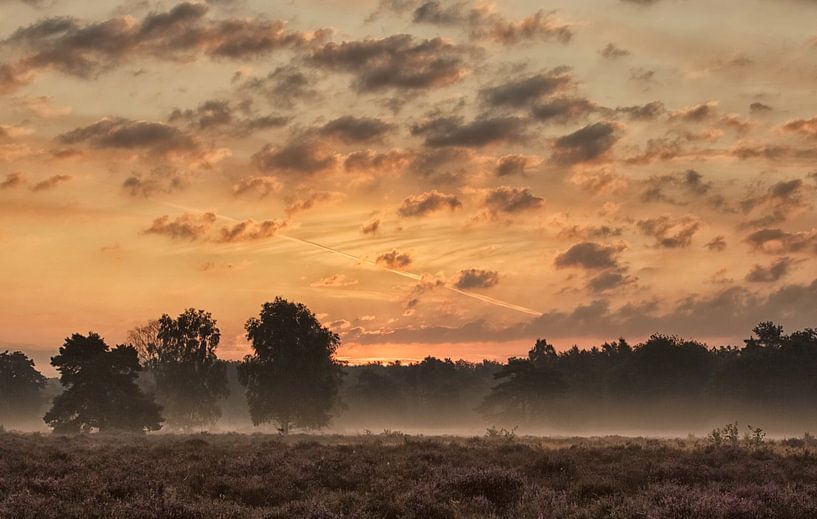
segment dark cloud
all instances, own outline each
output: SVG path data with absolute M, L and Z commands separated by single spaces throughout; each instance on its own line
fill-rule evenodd
M 749 108 L 751 113 L 764 113 L 768 112 L 773 111 L 773 107 L 763 103 L 756 102 L 751 103 Z
M 655 101 L 643 105 L 639 105 L 620 107 L 616 108 L 615 111 L 627 115 L 632 120 L 653 120 L 666 112 L 665 105 L 661 102 Z
M 312 74 L 293 65 L 280 66 L 263 78 L 250 78 L 239 87 L 244 91 L 256 93 L 265 97 L 277 107 L 292 109 L 299 101 L 309 101 L 317 99 L 319 95 L 315 87 L 317 80 Z
M 395 126 L 380 119 L 367 117 L 347 116 L 340 117 L 329 122 L 318 129 L 317 133 L 322 136 L 336 139 L 345 144 L 381 142 L 386 135 L 395 130 Z
M 706 195 L 711 190 L 712 186 L 711 182 L 705 182 L 702 175 L 695 170 L 691 169 L 679 174 L 656 176 L 650 177 L 646 182 L 646 188 L 641 194 L 641 200 L 645 202 L 664 202 L 676 205 L 685 205 L 686 202 L 680 197 L 692 195 L 698 197 Z
M 452 211 L 462 207 L 462 203 L 456 195 L 442 193 L 433 189 L 433 191 L 423 193 L 407 197 L 398 209 L 398 214 L 403 217 L 419 217 L 424 216 L 447 209 Z
M 445 147 L 433 149 L 424 149 L 414 154 L 408 167 L 409 171 L 433 183 L 440 184 L 446 184 L 457 183 L 463 180 L 471 170 L 472 154 L 468 149 L 460 148 Z
M 69 175 L 54 175 L 35 184 L 30 189 L 35 192 L 39 192 L 43 191 L 50 190 L 56 187 L 60 184 L 70 181 L 73 177 Z
M 215 20 L 207 18 L 207 5 L 184 2 L 165 12 L 152 12 L 136 23 L 126 17 L 112 18 L 98 23 L 84 23 L 72 18 L 60 17 L 43 19 L 29 26 L 20 28 L 2 43 L 3 47 L 17 51 L 21 55 L 17 67 L 29 71 L 52 67 L 64 73 L 84 78 L 90 78 L 104 71 L 121 65 L 129 59 L 144 56 L 177 61 L 192 60 L 201 55 L 226 59 L 247 59 L 268 54 L 274 50 L 286 48 L 303 48 L 327 36 L 325 29 L 309 33 L 287 30 L 285 22 L 268 20 L 261 18 L 234 18 Z
M 189 127 L 199 130 L 219 130 L 233 134 L 244 135 L 260 130 L 285 126 L 290 121 L 289 117 L 278 115 L 252 116 L 248 107 L 237 111 L 227 99 L 213 99 L 201 103 L 194 109 L 175 109 L 170 115 L 168 119 L 170 123 L 185 122 Z M 246 112 L 245 116 L 237 114 L 238 111 Z
M 725 237 L 721 235 L 715 237 L 704 246 L 710 251 L 716 252 L 720 252 L 724 251 L 727 247 L 727 243 Z
M 810 205 L 812 188 L 808 187 L 802 179 L 794 179 L 786 181 L 780 181 L 768 187 L 762 194 L 745 198 L 739 204 L 745 213 L 753 213 L 759 216 L 744 223 L 747 227 L 762 227 L 783 222 L 793 213 Z
M 751 270 L 745 277 L 746 281 L 756 283 L 769 283 L 778 281 L 787 275 L 790 271 L 794 261 L 788 257 L 783 257 L 766 266 L 755 264 Z
M 592 277 L 587 283 L 587 289 L 592 292 L 599 293 L 610 291 L 632 284 L 636 282 L 636 278 L 633 277 L 620 270 L 612 270 L 610 271 L 602 272 Z
M 526 169 L 532 165 L 533 159 L 530 157 L 519 155 L 505 155 L 507 156 L 500 157 L 497 163 L 495 171 L 496 175 L 500 177 L 515 175 L 521 175 L 525 173 Z
M 189 182 L 187 176 L 172 168 L 156 168 L 146 173 L 135 173 L 126 178 L 122 184 L 122 188 L 129 196 L 147 198 L 159 193 L 170 193 L 181 190 L 187 187 Z
M 202 213 L 204 214 L 185 213 L 172 219 L 167 214 L 156 219 L 152 222 L 151 226 L 144 230 L 142 234 L 153 234 L 167 237 L 174 240 L 182 240 L 193 241 L 203 239 L 208 233 L 216 221 L 216 217 L 214 213 Z
M 608 43 L 606 46 L 599 50 L 599 54 L 606 59 L 614 60 L 631 55 L 628 50 L 619 47 L 613 43 Z
M 817 255 L 817 230 L 813 230 L 805 232 L 790 232 L 777 228 L 766 228 L 754 232 L 748 235 L 745 240 L 753 249 L 771 254 L 802 252 L 809 252 Z
M 265 220 L 260 222 L 256 222 L 250 219 L 228 226 L 222 227 L 220 231 L 218 241 L 227 243 L 228 242 L 256 241 L 272 237 L 279 231 L 286 227 L 286 223 L 278 220 Z
M 17 172 L 7 174 L 5 180 L 0 183 L 0 190 L 10 189 L 18 187 L 23 185 L 25 181 L 21 173 Z
M 479 147 L 500 142 L 523 139 L 523 134 L 526 123 L 524 119 L 517 117 L 496 117 L 485 116 L 466 123 L 462 117 L 440 117 L 421 124 L 416 125 L 411 128 L 411 134 L 425 136 L 425 142 L 427 146 L 434 147 L 460 146 L 465 147 Z
M 374 218 L 362 224 L 360 230 L 364 235 L 372 235 L 377 234 L 380 228 L 381 222 L 380 218 Z
M 554 260 L 554 265 L 558 268 L 576 267 L 591 270 L 601 270 L 619 267 L 618 256 L 624 248 L 622 246 L 606 245 L 593 242 L 583 242 L 574 245 L 564 252 L 558 254 Z
M 306 194 L 305 196 L 289 201 L 284 211 L 289 215 L 306 211 L 342 200 L 345 196 L 341 193 L 328 191 L 314 191 Z
M 96 148 L 125 149 L 146 149 L 157 153 L 180 152 L 188 152 L 198 149 L 198 145 L 193 137 L 173 126 L 158 122 L 134 121 L 122 118 L 105 118 L 85 127 L 78 128 L 62 134 L 58 138 L 61 143 L 69 144 L 87 143 Z
M 272 177 L 260 176 L 247 177 L 242 179 L 232 187 L 233 195 L 240 196 L 249 193 L 255 193 L 261 198 L 265 197 L 271 193 L 277 192 L 281 189 L 281 185 L 279 181 Z
M 355 76 L 354 86 L 358 91 L 367 92 L 390 89 L 409 90 L 420 90 L 451 85 L 459 81 L 466 72 L 465 58 L 472 52 L 470 48 L 453 44 L 441 38 L 425 40 L 416 40 L 410 35 L 402 34 L 379 39 L 370 39 L 337 43 L 331 42 L 315 49 L 310 60 L 312 64 L 332 70 L 349 73 Z
M 527 187 L 521 188 L 506 186 L 501 186 L 488 192 L 484 200 L 484 205 L 489 214 L 496 216 L 501 213 L 511 214 L 541 208 L 544 204 L 544 199 L 533 195 Z
M 701 225 L 700 220 L 692 216 L 686 216 L 675 218 L 665 215 L 662 216 L 640 220 L 636 222 L 638 229 L 645 235 L 654 238 L 656 246 L 666 248 L 679 248 L 689 246 L 694 235 L 699 229 Z
M 619 140 L 618 129 L 615 124 L 607 122 L 598 122 L 587 126 L 572 133 L 558 138 L 554 140 L 552 160 L 560 164 L 574 164 L 593 161 L 602 158 L 613 146 Z
M 495 107 L 500 107 L 504 106 L 518 108 L 528 106 L 544 97 L 560 91 L 572 83 L 572 78 L 568 73 L 568 68 L 560 67 L 555 69 L 487 88 L 480 90 L 480 96 L 485 104 Z
M 502 15 L 486 8 L 468 8 L 465 2 L 444 5 L 438 0 L 428 0 L 418 4 L 412 14 L 413 22 L 443 26 L 467 27 L 470 39 L 489 41 L 506 45 L 511 45 L 531 41 L 555 41 L 563 43 L 569 42 L 573 35 L 570 26 L 557 20 L 553 13 L 541 10 L 517 21 L 509 20 Z
M 567 240 L 579 238 L 586 240 L 604 239 L 621 236 L 623 232 L 622 227 L 614 227 L 607 225 L 590 225 L 586 226 L 574 225 L 561 229 L 558 234 L 558 238 Z
M 410 163 L 411 155 L 407 152 L 399 150 L 392 150 L 385 152 L 378 152 L 371 150 L 364 150 L 351 153 L 345 157 L 343 164 L 345 170 L 352 172 L 360 172 L 364 173 L 373 172 L 392 172 L 397 171 L 405 167 Z
M 671 113 L 671 119 L 692 122 L 701 122 L 714 117 L 717 115 L 717 102 L 709 102 L 682 108 Z
M 499 283 L 499 275 L 497 271 L 477 269 L 468 269 L 460 271 L 453 282 L 454 286 L 459 289 L 465 290 L 483 288 L 491 288 Z
M 413 259 L 411 255 L 407 253 L 401 253 L 393 249 L 392 251 L 388 251 L 381 254 L 375 259 L 375 263 L 390 269 L 403 270 L 413 263 Z
M 318 141 L 312 140 L 295 140 L 282 147 L 276 147 L 268 145 L 252 156 L 252 161 L 259 170 L 266 172 L 280 172 L 294 174 L 304 174 L 309 175 L 327 171 L 333 168 L 338 162 L 337 157 Z
M 596 105 L 587 99 L 583 98 L 557 98 L 545 102 L 534 105 L 531 110 L 531 116 L 540 121 L 555 122 L 563 124 L 576 121 L 585 117 L 597 109 Z

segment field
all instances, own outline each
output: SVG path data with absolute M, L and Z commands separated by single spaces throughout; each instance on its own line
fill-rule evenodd
M 71 436 L 0 433 L 0 517 L 298 517 L 445 518 L 468 517 L 650 517 L 702 518 L 817 517 L 817 457 L 802 441 L 766 443 L 758 447 L 717 447 L 703 439 L 657 440 L 634 438 L 559 439 L 519 438 L 503 434 L 475 438 L 419 437 L 387 432 L 361 436 L 290 436 L 223 434 L 124 436 L 83 435 Z

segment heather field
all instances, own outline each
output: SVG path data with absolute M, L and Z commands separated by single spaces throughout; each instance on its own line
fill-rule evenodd
M 548 439 L 516 436 L 506 431 L 493 431 L 481 437 L 420 437 L 387 432 L 358 436 L 292 436 L 223 434 L 171 435 L 51 435 L 0 433 L 0 516 L 20 518 L 111 517 L 276 517 L 447 518 L 470 517 L 636 517 L 704 518 L 817 517 L 817 458 L 812 438 L 783 440 L 690 438 L 675 440 L 612 437 Z

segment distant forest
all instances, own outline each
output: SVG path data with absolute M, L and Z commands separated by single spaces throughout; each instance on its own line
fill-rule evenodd
M 573 348 L 558 353 L 544 338 L 536 341 L 526 357 L 513 357 L 504 363 L 485 360 L 477 363 L 430 357 L 416 363 L 375 363 L 351 367 L 334 359 L 340 340 L 303 305 L 279 298 L 263 305 L 259 316 L 249 320 L 245 327 L 253 352 L 240 362 L 219 360 L 216 353 L 221 334 L 209 312 L 191 309 L 174 318 L 167 315 L 129 333 L 128 343 L 111 348 L 96 333 L 70 335 L 51 362 L 60 373 L 59 384 L 42 376 L 23 352 L 0 352 L 0 424 L 11 427 L 45 422 L 56 432 L 123 430 L 129 431 L 254 430 L 314 430 L 328 427 L 341 432 L 381 431 L 385 429 L 441 431 L 491 426 L 546 432 L 639 431 L 689 431 L 732 420 L 762 425 L 771 431 L 801 431 L 817 429 L 817 330 L 807 329 L 786 334 L 781 326 L 768 322 L 757 325 L 742 346 L 710 348 L 701 342 L 658 334 L 634 346 L 623 339 L 587 349 Z

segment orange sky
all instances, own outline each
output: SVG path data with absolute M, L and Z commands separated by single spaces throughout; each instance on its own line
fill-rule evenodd
M 42 366 L 69 333 L 96 330 L 113 343 L 147 320 L 195 306 L 213 312 L 223 332 L 220 356 L 239 359 L 246 352 L 242 324 L 275 295 L 305 303 L 343 338 L 342 356 L 352 361 L 443 356 L 473 360 L 523 354 L 538 336 L 564 347 L 661 332 L 736 343 L 760 320 L 775 319 L 790 328 L 815 325 L 817 224 L 813 201 L 817 184 L 817 29 L 817 4 L 803 0 L 654 1 L 578 0 L 570 2 L 320 1 L 105 2 L 0 1 L 0 270 L 0 347 L 28 351 Z

